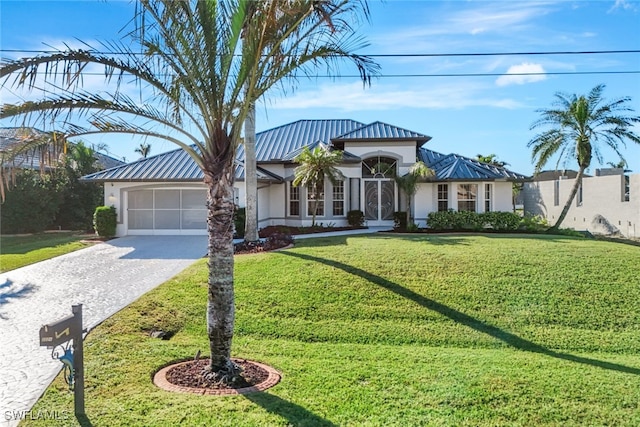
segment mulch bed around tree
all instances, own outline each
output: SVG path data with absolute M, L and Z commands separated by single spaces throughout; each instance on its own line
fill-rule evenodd
M 280 379 L 280 374 L 271 367 L 254 361 L 233 358 L 233 361 L 242 368 L 241 380 L 233 384 L 227 385 L 217 383 L 212 381 L 208 378 L 206 369 L 209 363 L 209 359 L 194 360 L 172 364 L 162 369 L 155 374 L 153 381 L 157 386 L 168 391 L 199 394 L 216 395 L 231 395 L 262 391 L 277 384 Z

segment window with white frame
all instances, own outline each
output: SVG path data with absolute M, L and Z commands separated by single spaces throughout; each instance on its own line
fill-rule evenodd
M 560 201 L 559 200 L 560 185 L 560 181 L 556 180 L 555 182 L 554 180 L 554 206 L 559 206 Z
M 293 182 L 290 182 L 289 187 L 289 216 L 300 216 L 300 188 L 293 185 Z
M 449 209 L 448 200 L 448 194 L 449 188 L 448 184 L 438 184 L 437 189 L 437 193 L 438 211 L 446 211 Z
M 307 215 L 312 216 L 315 208 L 315 216 L 324 216 L 324 182 L 319 182 L 316 186 L 316 191 L 314 191 L 310 185 L 307 189 Z
M 477 195 L 478 189 L 478 184 L 458 184 L 457 200 L 458 204 L 458 211 L 467 211 L 476 212 Z
M 345 201 L 344 192 L 344 181 L 340 180 L 333 185 L 333 216 L 345 216 L 345 210 L 344 205 Z
M 493 194 L 492 184 L 485 184 L 484 191 L 484 211 L 487 212 L 491 212 L 492 210 L 492 201 L 493 197 L 492 192 Z

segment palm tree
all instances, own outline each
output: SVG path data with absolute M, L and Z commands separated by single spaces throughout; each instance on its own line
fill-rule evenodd
M 612 162 L 607 162 L 607 166 L 608 164 L 611 168 L 618 169 L 626 169 L 628 165 L 626 161 L 626 160 L 623 159 L 616 163 Z
M 509 163 L 502 161 L 498 160 L 497 156 L 496 154 L 492 154 L 485 156 L 486 155 L 477 154 L 476 156 L 476 160 L 480 162 L 499 167 L 504 167 L 508 165 L 509 165 Z
M 249 242 L 258 240 L 259 236 L 258 232 L 257 195 L 257 172 L 256 157 L 255 104 L 252 104 L 249 109 L 245 123 L 245 128 L 243 145 L 244 151 L 245 191 L 245 232 L 244 239 Z M 334 25 L 335 16 L 331 10 L 334 6 L 333 2 L 325 1 L 318 1 L 314 3 L 313 15 L 309 16 L 312 21 L 319 20 L 328 32 L 343 31 L 344 22 L 338 22 Z M 266 17 L 272 25 L 271 31 L 278 32 L 277 14 L 282 13 L 277 2 L 265 2 L 253 1 L 251 5 L 249 15 L 258 14 Z M 315 60 L 323 62 L 331 70 L 335 58 L 331 56 L 318 55 Z M 368 74 L 361 74 L 364 83 L 370 83 L 371 72 L 375 72 L 377 66 L 374 65 Z M 366 3 L 362 2 L 362 11 L 365 18 L 369 18 L 369 11 Z M 243 38 L 253 29 L 245 25 Z M 361 66 L 359 58 L 355 57 L 353 62 L 358 68 Z
M 411 215 L 411 200 L 417 191 L 418 185 L 420 181 L 432 176 L 435 174 L 433 170 L 428 167 L 421 161 L 417 161 L 414 165 L 411 166 L 407 174 L 403 176 L 395 176 L 394 179 L 398 186 L 406 195 L 406 223 L 408 228 L 412 224 Z
M 315 226 L 315 220 L 318 209 L 320 197 L 324 188 L 325 176 L 334 185 L 344 178 L 343 173 L 336 168 L 342 162 L 342 152 L 338 150 L 332 151 L 330 149 L 320 146 L 316 146 L 312 152 L 307 146 L 303 150 L 294 160 L 300 165 L 295 168 L 293 186 L 305 186 L 310 193 L 310 198 L 313 202 L 311 210 L 312 216 L 312 227 Z
M 547 126 L 552 128 L 537 135 L 528 143 L 528 147 L 533 147 L 532 158 L 535 163 L 536 172 L 540 171 L 553 156 L 558 155 L 556 170 L 561 161 L 565 162 L 576 160 L 579 168 L 577 176 L 569 197 L 557 221 L 552 228 L 558 228 L 565 218 L 578 190 L 581 185 L 585 170 L 589 167 L 593 156 L 602 164 L 603 162 L 599 144 L 603 144 L 611 149 L 624 161 L 620 148 L 626 146 L 626 139 L 640 144 L 640 137 L 632 131 L 635 123 L 640 123 L 640 117 L 625 114 L 634 111 L 627 105 L 630 100 L 629 96 L 606 102 L 601 96 L 605 86 L 601 84 L 592 89 L 587 96 L 581 96 L 556 93 L 555 109 L 537 110 L 542 114 L 541 118 L 532 124 L 531 129 Z
M 151 145 L 148 143 L 141 143 L 134 151 L 134 152 L 139 153 L 142 157 L 145 160 L 150 153 L 151 149 Z
M 292 72 L 310 73 L 316 69 L 318 56 L 336 60 L 347 57 L 356 62 L 363 78 L 376 68 L 369 58 L 350 53 L 361 44 L 349 23 L 362 12 L 363 3 L 344 0 L 324 1 L 338 31 L 327 32 L 323 21 L 313 18 L 317 0 L 273 0 L 267 3 L 285 13 L 249 14 L 253 0 L 188 1 L 145 0 L 138 3 L 134 29 L 130 34 L 139 44 L 138 48 L 128 43 L 107 43 L 100 49 L 68 50 L 37 57 L 3 62 L 0 68 L 0 76 L 4 85 L 40 87 L 43 79 L 60 90 L 40 101 L 1 106 L 0 118 L 20 117 L 27 121 L 40 120 L 62 128 L 67 136 L 97 133 L 124 133 L 159 138 L 175 143 L 189 154 L 203 172 L 207 189 L 208 277 L 207 329 L 211 356 L 210 370 L 213 377 L 221 381 L 231 381 L 238 375 L 238 367 L 229 359 L 234 326 L 233 247 L 233 225 L 234 203 L 233 190 L 235 153 L 241 137 L 241 129 L 251 104 Z M 104 95 L 81 90 L 82 72 L 90 64 L 103 65 L 107 81 L 115 86 L 112 93 Z M 149 94 L 148 98 L 134 100 L 126 95 L 124 85 L 131 82 L 146 90 L 135 90 L 142 97 Z M 252 30 L 243 35 L 243 28 L 248 25 Z M 105 48 L 119 55 L 103 54 Z

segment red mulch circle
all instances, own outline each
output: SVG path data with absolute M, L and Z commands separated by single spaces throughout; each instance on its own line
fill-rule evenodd
M 209 380 L 204 376 L 205 370 L 209 363 L 209 359 L 192 360 L 173 364 L 163 368 L 154 375 L 153 381 L 156 386 L 168 391 L 209 395 L 234 395 L 243 394 L 265 390 L 276 385 L 280 380 L 280 374 L 271 367 L 254 361 L 233 358 L 233 361 L 242 368 L 242 381 L 232 385 L 220 385 Z

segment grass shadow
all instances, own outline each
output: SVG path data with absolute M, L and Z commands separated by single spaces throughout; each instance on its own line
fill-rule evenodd
M 83 427 L 93 427 L 93 425 L 91 421 L 86 414 L 76 414 L 75 416 L 77 420 L 79 425 Z
M 421 241 L 427 242 L 434 245 L 469 245 L 469 241 L 464 237 L 472 236 L 472 234 L 462 233 L 412 233 L 384 233 L 384 232 L 371 238 L 384 239 L 396 239 L 401 238 L 406 240 Z
M 366 280 L 418 304 L 427 309 L 437 312 L 453 321 L 464 325 L 470 328 L 493 337 L 517 349 L 540 354 L 568 361 L 635 375 L 640 375 L 640 368 L 630 367 L 614 363 L 564 353 L 552 350 L 468 315 L 417 293 L 400 285 L 356 267 L 336 261 L 304 254 L 286 251 L 282 254 L 310 261 L 321 263 L 360 277 Z
M 312 426 L 333 427 L 337 425 L 313 413 L 299 405 L 293 403 L 271 394 L 261 392 L 257 393 L 243 394 L 245 398 L 260 406 L 269 412 L 284 418 L 289 426 Z

